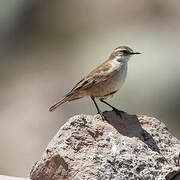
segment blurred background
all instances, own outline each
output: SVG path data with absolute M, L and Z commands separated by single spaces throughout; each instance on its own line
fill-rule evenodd
M 0 113 L 1 117 L 0 124 L 0 174 L 16 176 L 27 176 L 34 162 L 38 160 L 43 152 L 48 143 L 62 125 L 72 116 L 76 114 L 96 114 L 96 110 L 89 97 L 66 104 L 52 113 L 48 113 L 48 107 L 60 99 L 85 75 L 108 58 L 113 49 L 121 45 L 127 45 L 136 51 L 142 52 L 142 55 L 133 57 L 129 63 L 127 80 L 123 87 L 113 98 L 107 101 L 131 114 L 144 114 L 156 117 L 163 121 L 177 138 L 180 138 L 180 123 L 179 119 L 180 111 L 180 77 L 180 20 L 180 1 L 176 0 L 167 0 L 166 2 L 159 0 L 144 1 L 144 0 L 127 1 L 119 0 L 107 1 L 60 0 L 54 0 L 52 4 L 45 0 L 33 0 L 29 1 L 23 0 L 2 0 L 0 3 L 0 77 L 1 81 L 0 92 Z M 99 103 L 102 109 L 106 110 L 109 108 Z

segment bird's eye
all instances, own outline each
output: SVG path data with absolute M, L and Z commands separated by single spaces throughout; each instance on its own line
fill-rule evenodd
M 123 50 L 124 55 L 125 54 L 129 54 L 129 51 L 125 50 Z

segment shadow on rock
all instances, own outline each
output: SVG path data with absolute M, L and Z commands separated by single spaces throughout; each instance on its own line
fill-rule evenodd
M 121 116 L 117 114 L 113 111 L 105 111 L 103 114 L 108 122 L 110 124 L 121 134 L 125 136 L 132 137 L 137 137 L 142 141 L 153 151 L 160 153 L 160 151 L 155 141 L 151 135 L 145 130 L 142 127 L 136 115 L 130 115 L 126 113 L 121 113 Z

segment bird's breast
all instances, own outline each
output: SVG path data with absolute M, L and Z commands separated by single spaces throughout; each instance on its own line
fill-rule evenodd
M 121 88 L 126 78 L 127 70 L 127 63 L 124 63 L 114 62 L 111 64 L 112 66 L 107 74 L 108 78 L 104 81 L 95 85 L 96 86 L 92 86 L 90 90 L 89 88 L 88 94 L 93 96 L 96 97 L 102 98 L 106 98 L 110 96 L 112 92 L 115 92 Z
M 127 72 L 127 64 L 122 64 L 124 65 L 119 66 L 119 68 L 118 68 L 112 73 L 113 75 L 106 81 L 97 88 L 95 89 L 97 90 L 94 95 L 96 97 L 100 97 L 105 99 L 106 98 L 110 96 L 111 96 L 112 93 L 118 91 L 122 86 L 126 78 Z
M 117 70 L 115 72 L 112 78 L 111 86 L 112 86 L 111 88 L 115 90 L 119 90 L 122 86 L 126 78 L 127 74 L 127 63 L 122 63 L 124 64 L 121 64 Z

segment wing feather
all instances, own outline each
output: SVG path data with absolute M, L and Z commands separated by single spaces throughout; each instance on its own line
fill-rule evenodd
M 111 77 L 115 72 L 115 70 L 110 63 L 107 63 L 107 61 L 102 64 L 103 65 L 98 66 L 95 70 L 91 71 L 88 76 L 84 78 L 76 84 L 74 88 L 67 94 L 66 95 L 66 96 L 70 96 L 76 92 L 76 91 L 80 90 L 84 90 L 91 87 L 92 85 L 96 85 L 97 84 L 105 81 Z

